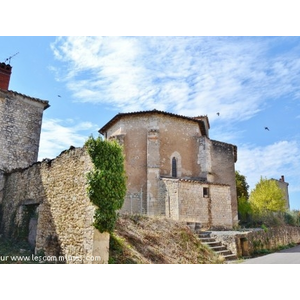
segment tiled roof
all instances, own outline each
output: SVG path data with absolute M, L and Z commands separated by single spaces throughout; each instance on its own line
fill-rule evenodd
M 189 117 L 172 113 L 161 111 L 154 109 L 155 110 L 142 111 L 126 113 L 120 113 L 118 114 L 102 127 L 99 131 L 99 133 L 104 134 L 106 130 L 122 118 L 128 116 L 142 115 L 159 114 L 174 117 L 183 119 L 195 122 L 199 124 L 200 130 L 202 134 L 202 135 L 206 135 L 206 131 L 204 122 L 201 120 L 196 119 L 192 117 Z

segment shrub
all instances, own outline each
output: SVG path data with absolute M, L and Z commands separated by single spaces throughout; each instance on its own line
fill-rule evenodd
M 101 136 L 96 139 L 90 137 L 85 144 L 88 152 L 94 165 L 94 169 L 87 174 L 88 184 L 88 194 L 91 201 L 97 207 L 94 218 L 94 226 L 101 232 L 113 232 L 118 215 L 117 212 L 122 207 L 126 193 L 126 182 L 123 151 L 122 147 L 115 141 L 102 140 Z

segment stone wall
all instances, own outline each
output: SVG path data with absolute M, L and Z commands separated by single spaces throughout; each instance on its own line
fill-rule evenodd
M 160 214 L 160 205 L 157 194 L 160 176 L 172 176 L 172 158 L 176 156 L 177 162 L 178 177 L 191 176 L 197 177 L 200 173 L 200 164 L 196 164 L 198 151 L 197 142 L 195 136 L 201 135 L 198 123 L 192 120 L 188 120 L 156 113 L 148 115 L 130 115 L 126 116 L 110 127 L 106 134 L 107 138 L 115 138 L 119 141 L 121 136 L 124 147 L 126 173 L 128 177 L 127 184 L 127 189 L 128 195 L 121 212 L 130 212 L 133 206 L 134 213 L 138 213 L 142 210 L 155 215 Z M 135 195 L 137 194 L 143 195 L 142 203 L 132 206 L 130 195 Z
M 86 173 L 93 167 L 89 156 L 84 148 L 70 148 L 55 159 L 36 163 L 26 169 L 16 170 L 6 175 L 6 180 L 2 202 L 3 217 L 1 221 L 1 230 L 5 236 L 23 238 L 32 237 L 30 223 L 34 226 L 36 218 L 36 239 L 32 242 L 35 248 L 35 253 L 42 251 L 48 256 L 64 257 L 66 263 L 106 263 L 108 259 L 109 235 L 99 233 L 93 226 L 94 208 L 87 195 L 87 189 Z
M 268 228 L 265 232 L 265 230 L 250 231 L 244 236 L 247 241 L 248 247 L 248 251 L 251 253 L 258 250 L 264 249 L 268 249 L 270 250 L 278 248 L 279 246 L 283 246 L 287 245 L 291 243 L 300 243 L 300 227 L 284 226 L 273 228 Z
M 279 187 L 283 192 L 284 193 L 284 197 L 286 204 L 286 209 L 290 209 L 289 196 L 288 187 L 289 185 L 290 184 L 284 181 L 284 176 L 282 176 L 280 180 L 272 179 L 270 180 L 275 180 L 275 181 Z
M 4 171 L 0 170 L 0 221 L 1 221 L 3 214 L 3 207 L 2 203 L 4 190 L 5 179 L 5 175 Z
M 286 226 L 279 226 L 281 227 L 268 228 L 267 230 L 259 229 L 251 229 L 244 231 L 212 231 L 210 236 L 214 238 L 218 241 L 221 241 L 230 250 L 234 253 L 239 257 L 246 256 L 244 257 L 250 256 L 257 251 L 265 249 L 270 250 L 275 250 L 282 246 L 286 246 L 290 244 L 300 244 L 300 227 Z
M 233 224 L 232 221 L 231 204 L 230 187 L 226 185 L 222 185 L 203 183 L 198 181 L 166 178 L 161 178 L 159 203 L 161 207 L 165 207 L 164 212 L 161 213 L 173 219 L 188 222 L 196 222 L 201 223 L 202 227 L 207 228 L 232 228 Z M 208 195 L 204 195 L 204 188 L 208 190 Z
M 37 161 L 39 145 L 42 117 L 44 109 L 48 107 L 48 102 L 28 97 L 18 93 L 0 90 L 0 161 L 0 169 L 7 171 L 17 168 L 25 168 Z
M 4 176 L 5 172 L 1 170 L 0 171 L 0 206 L 2 203 L 3 193 L 4 189 L 5 179 L 5 174 Z
M 122 120 L 111 127 L 107 133 L 107 138 L 115 138 L 119 141 L 119 136 L 123 138 L 125 161 L 125 167 L 127 178 L 127 196 L 124 202 L 121 212 L 131 212 L 133 207 L 133 213 L 140 213 L 140 206 L 139 204 L 132 206 L 131 204 L 132 195 L 142 192 L 143 199 L 142 200 L 142 204 L 145 210 L 147 209 L 147 160 L 147 130 L 145 126 L 141 126 L 137 123 L 131 124 L 130 119 Z M 143 119 L 139 121 L 142 125 L 146 119 Z
M 230 186 L 231 200 L 231 204 L 233 223 L 237 225 L 238 223 L 238 216 L 237 197 L 236 190 L 235 167 L 235 163 L 237 159 L 237 148 L 233 145 L 212 140 L 211 154 L 212 162 L 213 182 L 218 183 L 226 184 Z

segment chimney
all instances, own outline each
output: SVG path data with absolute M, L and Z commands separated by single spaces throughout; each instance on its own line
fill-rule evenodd
M 281 177 L 280 181 L 285 182 L 285 179 L 283 175 L 281 175 Z
M 12 67 L 8 64 L 2 63 L 0 63 L 0 89 L 7 90 L 8 90 Z

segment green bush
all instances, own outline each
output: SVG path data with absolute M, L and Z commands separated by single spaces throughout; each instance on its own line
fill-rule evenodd
M 88 152 L 94 165 L 94 169 L 87 174 L 88 184 L 88 194 L 91 201 L 97 207 L 94 218 L 94 226 L 101 232 L 113 232 L 118 215 L 117 212 L 122 207 L 126 193 L 126 178 L 125 174 L 123 148 L 115 141 L 102 140 L 101 136 L 96 139 L 90 137 L 85 144 Z

